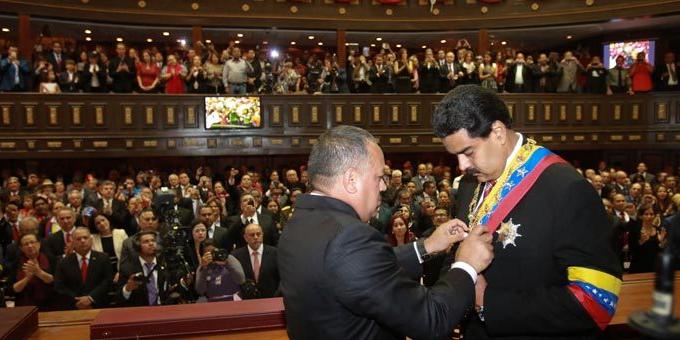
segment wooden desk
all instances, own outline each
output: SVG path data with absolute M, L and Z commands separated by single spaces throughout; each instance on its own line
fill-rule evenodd
M 101 310 L 46 312 L 39 314 L 39 329 L 29 339 L 41 339 L 50 340 L 56 337 L 71 339 L 90 339 L 90 324 Z M 630 274 L 625 275 L 617 311 L 611 323 L 613 325 L 622 325 L 627 323 L 628 315 L 635 311 L 648 310 L 652 302 L 652 294 L 654 283 L 654 274 Z M 285 329 L 272 329 L 225 333 L 227 334 L 203 335 L 196 337 L 182 337 L 182 339 L 192 339 L 196 338 L 207 339 L 233 339 L 245 340 L 266 339 L 279 340 L 288 339 Z M 676 297 L 680 292 L 680 274 L 676 274 L 675 285 Z M 675 303 L 675 315 L 680 315 L 680 298 L 676 298 Z

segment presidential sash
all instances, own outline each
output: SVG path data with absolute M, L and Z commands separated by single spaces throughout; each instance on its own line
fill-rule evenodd
M 498 179 L 489 193 L 484 199 L 477 211 L 469 215 L 469 226 L 485 225 L 490 233 L 494 233 L 501 223 L 530 189 L 540 176 L 550 165 L 558 163 L 566 163 L 564 160 L 547 149 L 537 145 L 532 139 L 528 139 L 526 144 L 522 145 L 514 158 Z M 476 188 L 474 196 L 478 196 L 481 185 Z M 477 203 L 477 199 L 473 197 L 471 206 Z

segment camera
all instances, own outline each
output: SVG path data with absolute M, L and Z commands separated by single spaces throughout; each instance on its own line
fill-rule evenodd
M 132 277 L 133 281 L 140 285 L 145 284 L 147 280 L 142 272 L 141 272 L 134 274 Z
M 213 262 L 214 261 L 218 261 L 222 262 L 227 261 L 229 254 L 227 250 L 223 249 L 216 249 L 212 251 Z

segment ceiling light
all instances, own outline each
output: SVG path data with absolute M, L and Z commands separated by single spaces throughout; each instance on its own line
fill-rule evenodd
M 148 38 L 145 40 L 149 43 L 153 42 L 153 39 L 152 38 Z
M 376 45 L 374 44 L 369 45 L 372 47 L 376 47 Z
M 268 43 L 268 41 L 263 41 L 263 43 L 262 41 L 263 45 L 267 45 Z
M 501 45 L 507 45 L 507 42 L 505 41 L 501 41 Z
M 204 41 L 209 44 L 213 42 L 209 39 L 208 39 Z
M 571 35 L 567 35 L 566 38 L 567 39 L 569 40 L 573 38 L 573 36 Z
M 10 29 L 6 27 L 3 27 L 2 30 L 2 32 L 10 32 Z
M 382 41 L 382 38 L 381 37 L 377 37 L 376 40 L 377 41 Z
M 169 36 L 170 34 L 170 33 L 166 31 L 167 32 L 162 32 L 162 35 L 165 36 Z
M 240 40 L 237 40 L 233 42 L 236 44 L 240 44 Z
M 291 45 L 296 45 L 296 42 L 295 41 L 291 41 L 290 44 Z
M 91 41 L 92 40 L 91 37 L 86 37 L 85 40 L 87 41 Z
M 425 49 L 428 47 L 425 45 L 420 46 L 424 49 Z
M 447 41 L 444 39 L 440 40 L 440 42 L 441 44 L 445 44 Z
M 121 37 L 117 37 L 116 40 L 118 42 L 123 42 L 123 38 Z
M 401 44 L 397 44 L 396 47 L 396 48 L 400 48 L 403 46 Z
M 323 46 L 323 42 L 318 42 L 319 47 L 320 46 Z
M 238 33 L 237 36 L 237 37 L 242 38 L 244 35 L 242 33 Z
M 85 29 L 84 32 L 86 34 L 90 34 L 93 32 L 89 29 Z
M 311 40 L 315 39 L 315 37 L 311 35 L 307 37 L 309 38 L 307 39 Z

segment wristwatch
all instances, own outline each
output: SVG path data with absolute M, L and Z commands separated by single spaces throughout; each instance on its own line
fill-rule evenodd
M 424 243 L 425 240 L 426 239 L 422 238 L 416 241 L 416 245 L 417 249 L 422 261 L 425 262 L 431 259 L 433 254 L 429 254 L 426 249 Z

